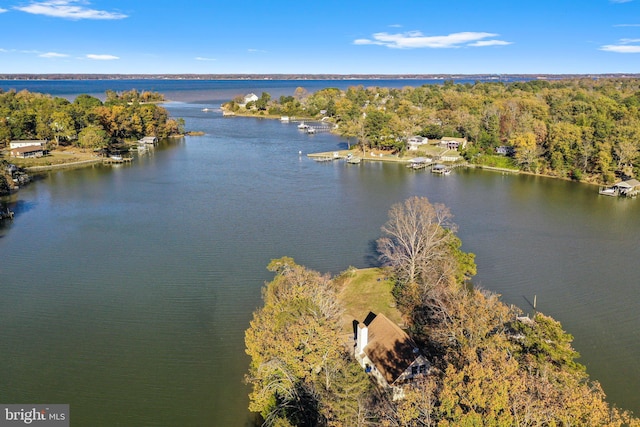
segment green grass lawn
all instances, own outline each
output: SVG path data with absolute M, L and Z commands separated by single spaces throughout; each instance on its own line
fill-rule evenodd
M 345 319 L 344 317 L 345 331 L 352 332 L 352 320 L 363 321 L 369 312 L 382 313 L 395 323 L 402 325 L 403 323 L 401 312 L 396 307 L 395 301 L 391 292 L 393 287 L 393 283 L 387 279 L 384 271 L 378 268 L 355 269 L 352 274 L 346 274 L 340 280 L 344 281 L 339 296 L 345 308 Z
M 519 170 L 512 158 L 504 156 L 483 154 L 475 158 L 473 162 L 480 165 L 499 168 Z

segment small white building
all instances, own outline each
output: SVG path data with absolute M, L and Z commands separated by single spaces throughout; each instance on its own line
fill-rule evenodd
M 414 378 L 428 374 L 430 364 L 426 357 L 422 355 L 414 341 L 398 326 L 382 314 L 369 313 L 364 322 L 358 324 L 356 334 L 355 357 L 366 372 L 372 375 L 381 387 L 392 388 L 397 399 L 402 397 L 402 384 Z
M 245 105 L 250 102 L 254 102 L 259 100 L 259 97 L 253 93 L 251 93 L 244 96 L 244 103 Z
M 409 151 L 415 151 L 419 150 L 422 146 L 428 144 L 429 141 L 428 138 L 420 136 L 411 136 L 407 141 L 407 146 Z
M 10 141 L 10 145 L 9 147 L 10 149 L 26 147 L 39 147 L 43 149 L 46 147 L 47 141 L 48 140 L 12 140 L 14 141 Z

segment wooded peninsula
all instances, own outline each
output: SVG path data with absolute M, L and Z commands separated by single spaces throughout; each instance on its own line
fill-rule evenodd
M 132 90 L 123 92 L 107 91 L 105 101 L 86 94 L 79 95 L 72 102 L 64 98 L 26 91 L 0 91 L 0 150 L 9 146 L 10 141 L 19 140 L 47 141 L 42 150 L 49 153 L 63 150 L 71 146 L 92 156 L 98 156 L 100 152 L 126 149 L 128 142 L 135 141 L 146 136 L 161 138 L 184 133 L 184 120 L 171 118 L 167 110 L 157 104 L 165 99 L 160 93 Z M 7 194 L 11 189 L 12 173 L 8 168 L 8 160 L 0 158 L 0 195 Z M 13 159 L 14 163 L 20 159 Z M 44 161 L 50 158 L 45 156 Z
M 266 426 L 640 426 L 640 419 L 607 403 L 600 384 L 588 378 L 585 367 L 575 360 L 580 356 L 571 346 L 572 336 L 563 330 L 559 322 L 541 313 L 525 317 L 518 308 L 504 304 L 495 293 L 473 287 L 468 281 L 476 272 L 473 254 L 462 252 L 450 211 L 442 204 L 431 204 L 426 198 L 413 197 L 392 207 L 377 246 L 383 268 L 370 273 L 351 268 L 333 278 L 308 269 L 287 257 L 274 260 L 267 266 L 276 276 L 263 290 L 264 306 L 256 311 L 245 336 L 246 352 L 252 358 L 247 380 L 252 387 L 249 409 L 258 413 Z M 405 332 L 389 319 L 399 319 Z M 366 316 L 367 309 L 377 311 Z

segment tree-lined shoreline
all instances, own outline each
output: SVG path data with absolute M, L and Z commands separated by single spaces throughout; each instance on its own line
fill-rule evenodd
M 491 167 L 511 167 L 529 173 L 597 184 L 608 184 L 640 174 L 640 79 L 630 78 L 575 79 L 518 81 L 509 83 L 495 82 L 457 83 L 446 81 L 441 85 L 396 88 L 354 86 L 347 89 L 327 88 L 309 94 L 300 86 L 293 95 L 273 99 L 265 92 L 257 100 L 242 104 L 242 99 L 235 99 L 223 106 L 229 112 L 262 117 L 294 116 L 329 120 L 336 125 L 335 133 L 361 146 L 362 151 L 376 149 L 385 150 L 402 155 L 407 151 L 409 138 L 414 135 L 436 140 L 443 137 L 460 137 L 470 141 L 461 153 L 468 162 Z

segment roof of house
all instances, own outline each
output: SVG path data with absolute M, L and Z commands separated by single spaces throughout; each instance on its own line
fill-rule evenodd
M 43 151 L 43 148 L 39 146 L 27 146 L 10 149 L 12 153 L 27 153 L 32 152 Z
M 11 140 L 10 143 L 23 143 L 40 144 L 44 144 L 48 141 L 46 140 Z
M 445 137 L 447 136 L 443 137 L 442 136 L 441 141 L 444 142 L 450 141 L 461 142 L 466 142 L 466 138 L 452 137 Z
M 367 324 L 372 312 L 365 322 L 368 327 L 368 343 L 364 350 L 368 357 L 389 384 L 393 384 L 400 376 L 416 359 L 420 355 L 416 344 L 401 328 L 382 314 L 378 314 Z

